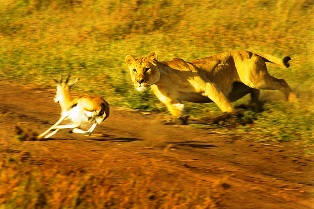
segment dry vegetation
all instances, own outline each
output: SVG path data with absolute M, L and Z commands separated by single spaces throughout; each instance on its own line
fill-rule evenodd
M 188 60 L 236 49 L 245 49 L 281 57 L 289 54 L 292 58 L 290 69 L 283 69 L 269 65 L 271 74 L 285 79 L 295 90 L 300 99 L 299 104 L 286 104 L 278 92 L 263 92 L 262 99 L 267 101 L 261 113 L 249 111 L 245 113 L 246 120 L 255 122 L 233 129 L 217 127 L 231 134 L 244 136 L 248 138 L 254 136 L 256 141 L 274 141 L 278 142 L 293 141 L 300 146 L 304 146 L 308 155 L 313 154 L 314 137 L 313 132 L 314 62 L 314 20 L 313 0 L 247 0 L 241 1 L 213 0 L 209 1 L 173 0 L 108 0 L 104 1 L 98 0 L 10 0 L 0 2 L 0 80 L 7 80 L 24 84 L 31 84 L 43 88 L 54 88 L 52 79 L 69 72 L 80 79 L 77 90 L 103 95 L 111 105 L 160 112 L 167 111 L 151 93 L 138 94 L 132 87 L 124 60 L 127 54 L 142 56 L 152 51 L 157 51 L 160 61 L 178 57 Z M 85 175 L 79 172 L 67 173 L 54 168 L 43 174 L 35 165 L 26 172 L 21 163 L 27 154 L 19 148 L 12 158 L 0 160 L 0 208 L 87 208 L 91 203 L 94 209 L 104 205 L 108 208 L 137 208 L 138 204 L 160 208 L 171 208 L 175 205 L 189 208 L 190 205 L 198 205 L 202 208 L 214 207 L 211 197 L 196 193 L 190 194 L 178 194 L 170 190 L 163 193 L 162 185 L 153 185 L 154 172 L 158 172 L 158 165 L 150 171 L 143 170 L 128 174 L 119 184 L 114 184 L 115 180 L 110 169 L 102 169 L 94 176 Z M 195 117 L 214 115 L 220 112 L 215 105 L 189 105 L 189 113 Z M 150 172 L 146 180 L 137 175 L 142 172 Z M 247 101 L 244 99 L 237 104 Z
M 34 84 L 41 87 L 53 87 L 52 78 L 70 72 L 81 80 L 78 90 L 103 95 L 111 105 L 123 106 L 150 111 L 166 111 L 165 107 L 150 93 L 139 94 L 132 87 L 124 58 L 127 54 L 142 56 L 152 51 L 156 51 L 162 61 L 176 57 L 188 60 L 231 50 L 242 49 L 271 54 L 280 57 L 287 55 L 292 57 L 291 68 L 283 69 L 273 66 L 269 67 L 272 75 L 285 78 L 294 89 L 299 97 L 301 106 L 286 104 L 278 92 L 264 93 L 261 98 L 267 101 L 264 114 L 257 116 L 263 118 L 261 124 L 252 128 L 263 129 L 279 123 L 280 129 L 269 129 L 268 134 L 264 134 L 260 137 L 269 141 L 267 135 L 278 136 L 278 131 L 286 132 L 287 124 L 295 127 L 292 133 L 298 137 L 282 137 L 279 132 L 279 140 L 300 139 L 307 141 L 314 136 L 308 133 L 311 126 L 302 123 L 313 118 L 313 57 L 314 51 L 313 42 L 313 3 L 309 0 L 272 1 L 268 0 L 243 1 L 239 5 L 238 1 L 171 1 L 167 0 L 155 1 L 91 1 L 61 0 L 57 1 L 45 0 L 23 0 L 19 1 L 8 1 L 0 6 L 1 15 L 0 24 L 0 40 L 1 44 L 0 75 L 2 79 L 15 80 L 20 83 Z M 197 106 L 192 104 L 189 113 L 197 117 L 220 113 L 214 104 Z M 247 113 L 248 117 L 256 118 L 256 113 Z M 269 114 L 272 110 L 277 114 Z
M 194 207 L 205 208 L 215 208 L 215 201 L 212 200 L 211 193 L 220 187 L 224 182 L 217 181 L 212 188 L 208 188 L 208 192 L 205 194 L 196 189 L 200 182 L 196 179 L 194 189 L 181 191 L 181 186 L 174 184 L 170 187 L 171 182 L 163 182 L 161 185 L 158 179 L 158 173 L 165 172 L 157 163 L 143 165 L 143 169 L 137 170 L 130 168 L 127 172 L 108 168 L 106 158 L 99 160 L 99 169 L 92 171 L 81 170 L 81 171 L 68 169 L 62 170 L 58 167 L 51 167 L 47 169 L 34 165 L 29 152 L 21 152 L 17 149 L 12 151 L 11 158 L 4 160 L 0 163 L 0 180 L 1 184 L 0 199 L 0 208 L 8 209 L 27 208 L 83 208 L 185 208 L 190 208 Z M 183 175 L 177 177 L 178 182 L 183 180 Z M 167 175 L 171 175 L 171 171 L 167 171 Z M 121 172 L 126 174 L 121 176 Z

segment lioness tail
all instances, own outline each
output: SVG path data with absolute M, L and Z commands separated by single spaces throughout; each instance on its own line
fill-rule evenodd
M 289 56 L 287 56 L 282 59 L 284 60 L 282 60 L 284 65 L 288 68 L 290 67 L 290 64 L 288 63 L 291 59 L 291 57 Z
M 291 59 L 291 57 L 290 56 L 286 56 L 281 60 L 275 57 L 268 55 L 260 55 L 258 56 L 262 57 L 265 62 L 269 62 L 279 65 L 283 67 L 287 67 L 286 68 L 290 67 L 290 64 L 288 63 Z

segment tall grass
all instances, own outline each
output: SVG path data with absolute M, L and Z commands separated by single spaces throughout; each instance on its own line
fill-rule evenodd
M 280 57 L 287 55 L 292 56 L 291 69 L 282 69 L 270 65 L 269 70 L 272 75 L 286 79 L 300 97 L 301 103 L 294 106 L 282 102 L 281 95 L 276 92 L 267 92 L 261 96 L 269 102 L 269 109 L 256 117 L 260 118 L 249 131 L 254 133 L 261 129 L 269 131 L 280 137 L 279 141 L 300 140 L 313 143 L 313 132 L 311 123 L 313 122 L 313 65 L 314 46 L 313 42 L 314 34 L 313 25 L 314 15 L 313 2 L 309 0 L 272 1 L 268 0 L 222 1 L 145 0 L 118 1 L 110 0 L 105 1 L 93 0 L 82 1 L 76 0 L 17 0 L 0 3 L 0 79 L 11 80 L 25 84 L 35 84 L 39 86 L 53 88 L 52 78 L 71 72 L 74 77 L 80 77 L 80 83 L 76 86 L 77 90 L 103 95 L 112 105 L 125 106 L 144 110 L 165 111 L 165 107 L 150 93 L 141 94 L 135 91 L 131 83 L 124 58 L 128 53 L 137 57 L 145 55 L 151 51 L 157 51 L 160 61 L 178 57 L 188 60 L 203 57 L 225 51 L 243 49 L 270 54 Z M 219 112 L 215 105 L 190 105 L 192 114 L 196 116 Z M 271 130 L 280 127 L 284 130 L 290 130 L 290 121 L 294 121 L 292 125 L 304 134 L 283 134 Z M 262 139 L 273 140 L 272 135 Z

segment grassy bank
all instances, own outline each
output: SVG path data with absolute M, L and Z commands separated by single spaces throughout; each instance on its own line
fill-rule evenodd
M 241 131 L 259 136 L 264 141 L 289 141 L 293 140 L 314 143 L 311 121 L 313 122 L 313 65 L 314 46 L 312 42 L 314 37 L 313 22 L 313 3 L 309 0 L 272 1 L 268 0 L 239 1 L 199 1 L 163 0 L 157 1 L 145 0 L 118 1 L 111 0 L 105 1 L 91 0 L 87 1 L 69 0 L 19 0 L 15 1 L 6 1 L 0 5 L 0 78 L 24 84 L 34 84 L 42 87 L 55 88 L 52 79 L 71 72 L 74 77 L 79 77 L 80 81 L 76 87 L 77 90 L 102 95 L 113 105 L 155 111 L 166 111 L 165 107 L 150 93 L 141 94 L 135 91 L 131 83 L 124 58 L 128 53 L 137 57 L 145 55 L 151 51 L 157 51 L 160 61 L 178 57 L 189 60 L 231 50 L 242 49 L 271 54 L 280 57 L 287 55 L 292 56 L 291 69 L 282 69 L 270 65 L 269 70 L 272 75 L 285 78 L 299 96 L 301 102 L 294 105 L 285 103 L 278 92 L 263 92 L 262 99 L 267 101 L 264 112 L 253 116 L 259 119 L 251 126 L 241 127 L 233 132 L 237 134 Z M 192 116 L 214 115 L 220 112 L 214 104 L 197 105 L 188 104 Z
M 72 76 L 81 78 L 74 88 L 78 91 L 101 95 L 112 105 L 157 112 L 165 112 L 166 108 L 150 92 L 142 93 L 136 92 L 131 82 L 124 59 L 128 53 L 138 57 L 143 56 L 155 50 L 162 61 L 178 57 L 188 60 L 203 57 L 230 50 L 245 49 L 281 57 L 288 55 L 292 57 L 290 69 L 282 69 L 269 64 L 269 70 L 272 75 L 285 79 L 297 93 L 300 102 L 294 104 L 286 103 L 279 92 L 263 91 L 261 97 L 265 103 L 263 112 L 246 111 L 243 118 L 245 125 L 219 124 L 215 126 L 196 126 L 200 128 L 211 128 L 236 139 L 251 140 L 266 143 L 278 143 L 293 142 L 297 146 L 304 146 L 305 155 L 314 155 L 314 136 L 313 132 L 314 116 L 314 71 L 314 9 L 312 0 L 245 0 L 241 1 L 229 0 L 192 1 L 188 0 L 105 0 L 0 0 L 0 79 L 26 85 L 33 85 L 43 88 L 55 88 L 53 78 L 59 78 L 60 74 L 67 75 L 70 71 Z M 213 197 L 214 186 L 205 194 L 193 189 L 187 190 L 171 189 L 173 182 L 163 185 L 156 178 L 157 174 L 162 173 L 164 169 L 157 164 L 148 164 L 138 171 L 117 171 L 103 166 L 105 159 L 100 159 L 98 172 L 83 173 L 79 171 L 61 170 L 57 167 L 42 168 L 29 160 L 28 153 L 24 152 L 23 143 L 16 140 L 16 144 L 5 141 L 9 148 L 5 157 L 0 159 L 0 208 L 138 208 L 142 206 L 149 208 L 215 208 L 216 204 Z M 215 104 L 188 104 L 188 112 L 193 117 L 216 116 L 221 112 Z M 237 105 L 247 102 L 247 97 L 233 104 Z M 122 179 L 114 179 L 122 173 L 126 173 Z M 195 184 L 196 188 L 200 182 L 196 178 Z M 178 182 L 185 180 L 178 176 Z

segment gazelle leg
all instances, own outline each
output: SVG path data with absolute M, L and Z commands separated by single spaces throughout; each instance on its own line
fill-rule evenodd
M 90 135 L 93 131 L 97 125 L 96 121 L 94 124 L 93 123 L 89 130 L 85 131 L 85 130 L 79 128 L 75 128 L 72 130 L 74 134 L 75 133 L 86 134 Z
M 82 124 L 66 124 L 64 125 L 59 125 L 54 127 L 54 129 L 72 129 L 77 128 Z
M 56 126 L 60 124 L 70 113 L 68 112 L 62 116 L 58 121 L 44 132 L 38 136 L 39 139 L 42 138 L 50 131 L 53 129 L 56 129 Z M 56 132 L 58 131 L 54 132 L 54 135 Z M 49 138 L 47 137 L 45 137 L 45 138 Z
M 78 107 L 79 109 L 78 108 L 78 113 L 77 118 L 79 119 L 72 124 L 62 125 L 55 126 L 57 127 L 54 128 L 63 129 L 72 129 L 72 132 L 75 133 L 79 133 L 83 134 L 87 132 L 86 131 L 81 129 L 80 128 L 82 121 L 82 116 L 84 111 L 85 110 L 80 107 Z M 73 110 L 72 108 L 69 112 L 72 110 Z
M 79 113 L 77 117 L 79 119 L 72 124 L 60 125 L 59 125 L 56 123 L 54 127 L 56 129 L 75 129 L 81 126 L 82 120 L 83 111 L 85 110 L 79 109 Z M 71 111 L 74 109 L 69 110 L 67 113 L 67 117 L 70 113 L 71 115 Z
M 87 132 L 90 136 L 91 134 L 94 130 L 97 125 L 96 121 L 90 128 Z
M 63 125 L 53 126 L 51 127 L 46 131 L 42 134 L 38 136 L 39 140 L 41 138 L 48 138 L 55 134 L 56 133 L 61 129 L 78 129 L 77 127 L 81 126 L 77 124 L 70 124 L 68 125 Z M 54 130 L 50 133 L 47 136 L 46 134 L 50 131 L 53 129 L 56 129 Z M 85 130 L 84 133 L 86 132 Z
M 50 137 L 59 131 L 61 129 L 57 129 L 53 131 L 49 134 L 44 137 L 45 138 L 49 138 Z
M 71 131 L 74 133 L 84 134 L 88 132 L 87 131 L 79 128 L 75 128 Z

